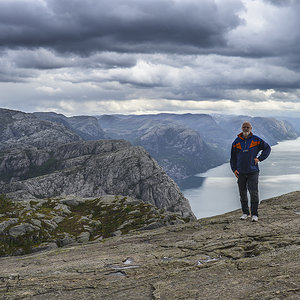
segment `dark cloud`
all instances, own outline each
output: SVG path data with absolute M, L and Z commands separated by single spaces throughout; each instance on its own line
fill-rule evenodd
M 104 0 L 92 0 L 84 1 L 74 0 L 20 1 L 14 2 L 6 0 L 0 2 L 0 46 L 15 48 L 21 47 L 30 48 L 41 47 L 50 48 L 63 52 L 78 52 L 82 54 L 87 54 L 94 51 L 153 52 L 162 51 L 171 52 L 198 51 L 202 49 L 224 46 L 226 42 L 225 34 L 240 24 L 241 20 L 236 14 L 242 7 L 239 1 L 230 0 L 225 3 L 205 0 L 201 1 L 191 1 L 147 0 L 142 1 L 138 0 L 125 1 L 121 0 L 108 1 Z
M 83 57 L 73 54 L 71 55 L 58 53 L 54 51 L 47 50 L 47 49 L 40 48 L 33 50 L 26 50 L 24 49 L 12 51 L 4 51 L 7 60 L 13 61 L 15 66 L 19 68 L 45 70 L 50 69 L 71 68 L 100 69 L 123 68 L 128 68 L 134 66 L 136 63 L 136 59 L 133 55 L 108 52 L 97 53 L 88 57 Z
M 300 30 L 300 1 L 260 0 L 101 0 L 0 0 L 0 93 L 2 97 L 0 105 L 10 103 L 20 103 L 18 109 L 24 109 L 27 103 L 36 111 L 58 109 L 73 111 L 73 106 L 82 113 L 82 105 L 88 103 L 85 108 L 92 112 L 100 105 L 101 110 L 124 112 L 129 102 L 132 113 L 137 105 L 138 111 L 155 109 L 155 105 L 160 106 L 160 99 L 174 100 L 177 104 L 173 107 L 184 107 L 178 103 L 188 100 L 213 103 L 217 107 L 222 104 L 222 100 L 234 101 L 234 105 L 243 105 L 240 99 L 250 102 L 271 100 L 300 102 Z M 149 107 L 147 100 L 157 103 Z M 142 104 L 137 104 L 141 98 Z
M 263 0 L 267 3 L 270 3 L 276 6 L 287 6 L 291 5 L 296 4 L 296 2 L 299 0 Z

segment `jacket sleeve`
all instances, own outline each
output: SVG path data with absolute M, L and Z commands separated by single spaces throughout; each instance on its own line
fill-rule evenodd
M 231 149 L 231 155 L 230 162 L 231 168 L 233 172 L 237 169 L 237 163 L 236 148 L 233 147 L 233 143 Z
M 260 150 L 262 150 L 262 151 L 259 157 L 258 156 L 259 161 L 262 161 L 266 159 L 269 155 L 271 151 L 271 148 L 268 143 L 267 143 L 261 139 L 260 142 L 261 140 L 260 146 Z

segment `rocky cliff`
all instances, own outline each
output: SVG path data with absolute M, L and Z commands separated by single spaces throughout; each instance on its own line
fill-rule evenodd
M 175 119 L 169 119 L 168 114 L 140 116 L 102 116 L 98 118 L 101 125 L 107 134 L 112 137 L 125 139 L 131 141 L 133 144 L 143 146 L 158 162 L 164 169 L 170 177 L 177 181 L 184 178 L 200 172 L 203 172 L 226 161 L 225 154 L 212 144 L 207 144 L 199 133 L 185 125 L 180 123 Z
M 9 148 L 13 149 L 17 148 L 36 147 L 41 148 L 54 146 L 58 144 L 82 140 L 77 134 L 68 129 L 64 126 L 52 122 L 40 120 L 32 114 L 0 108 L 0 150 Z
M 139 136 L 134 142 L 139 145 L 143 146 L 158 162 L 172 179 L 178 180 L 200 172 L 203 172 L 224 162 L 224 158 L 221 153 L 206 144 L 201 137 L 199 133 L 191 129 L 175 124 L 166 124 L 162 123 L 153 125 L 147 128 L 144 133 Z
M 85 141 L 59 145 L 55 148 L 31 149 L 22 150 L 16 149 L 11 151 L 3 152 L 0 157 L 0 193 L 5 193 L 14 199 L 23 200 L 34 198 L 43 198 L 68 195 L 76 195 L 82 197 L 96 197 L 107 194 L 116 195 L 131 196 L 169 211 L 180 213 L 184 217 L 193 217 L 188 201 L 183 195 L 174 181 L 170 179 L 160 166 L 150 156 L 142 147 L 134 147 L 127 141 L 101 140 L 97 141 Z
M 0 258 L 0 296 L 4 299 L 115 299 L 231 299 L 300 299 L 300 243 L 299 232 L 300 210 L 300 191 L 289 194 L 263 201 L 260 207 L 260 220 L 256 223 L 240 220 L 240 210 L 223 215 L 199 220 L 185 224 L 175 225 L 147 231 L 142 231 L 77 246 L 61 248 L 29 256 Z
M 65 127 L 70 129 L 73 131 L 85 140 L 94 140 L 103 139 L 106 137 L 104 132 L 99 123 L 96 117 L 90 116 L 81 116 L 67 117 L 61 114 L 57 114 L 53 112 L 35 112 L 34 115 L 41 120 L 45 120 L 53 122 L 64 125 Z
M 62 124 L 46 120 L 41 120 L 34 115 L 5 109 L 0 109 L 1 128 L 0 139 L 1 143 L 0 162 L 0 193 L 6 193 L 11 198 L 17 200 L 39 199 L 50 197 L 72 195 L 83 197 L 98 197 L 104 195 L 115 195 L 130 196 L 172 212 L 176 212 L 185 217 L 195 218 L 187 201 L 177 186 L 142 147 L 134 147 L 127 141 L 110 140 L 82 141 L 81 137 Z M 83 132 L 84 125 L 89 117 L 67 118 L 69 123 Z M 50 114 L 51 117 L 61 119 L 57 114 Z M 44 119 L 50 115 L 43 115 Z M 92 118 L 92 122 L 98 121 Z

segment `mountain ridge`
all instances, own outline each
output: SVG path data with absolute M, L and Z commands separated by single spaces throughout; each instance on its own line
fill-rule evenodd
M 66 144 L 56 148 L 56 152 L 52 149 L 36 150 L 32 149 L 29 156 L 20 149 L 18 156 L 15 151 L 2 154 L 0 166 L 2 181 L 0 185 L 0 192 L 5 193 L 14 199 L 41 198 L 72 194 L 82 197 L 93 197 L 107 194 L 128 196 L 132 196 L 154 205 L 159 208 L 163 208 L 167 210 L 180 212 L 185 217 L 194 217 L 189 204 L 173 180 L 169 178 L 155 160 L 141 147 L 134 147 L 127 141 L 101 140 L 97 141 L 82 141 L 78 143 Z M 38 170 L 50 160 L 53 168 L 48 164 L 44 174 L 35 174 L 28 176 L 32 170 Z M 21 177 L 16 176 L 17 171 Z M 38 159 L 39 154 L 43 159 Z
M 241 130 L 241 124 L 246 120 L 250 121 L 253 126 L 254 134 L 259 135 L 272 146 L 278 142 L 287 139 L 296 139 L 298 135 L 292 126 L 287 121 L 279 120 L 273 118 L 242 116 L 195 114 L 173 114 L 161 113 L 163 114 L 137 115 L 109 115 L 97 116 L 98 119 L 105 132 L 115 138 L 123 138 L 129 140 L 134 144 L 144 146 L 163 167 L 172 178 L 178 182 L 185 178 L 198 173 L 202 173 L 229 160 L 231 145 L 236 136 Z M 163 130 L 171 132 L 174 140 L 170 141 L 170 137 L 163 135 Z M 169 149 L 171 144 L 176 145 L 181 144 L 181 147 Z M 162 153 L 169 147 L 168 153 L 163 158 Z M 162 127 L 161 133 L 157 134 L 157 127 Z M 180 135 L 183 131 L 187 132 L 184 136 Z M 159 140 L 157 136 L 163 136 Z M 143 141 L 148 137 L 147 142 Z M 201 147 L 205 149 L 201 152 Z
M 174 181 L 170 178 L 150 155 L 141 147 L 132 146 L 128 141 L 120 140 L 95 140 L 85 141 L 78 135 L 62 125 L 54 122 L 39 119 L 34 115 L 12 110 L 0 109 L 1 125 L 2 131 L 0 153 L 0 193 L 5 193 L 15 200 L 37 199 L 57 196 L 74 195 L 82 197 L 96 197 L 108 194 L 115 195 L 131 196 L 172 212 L 176 212 L 185 217 L 195 218 L 187 200 L 183 195 Z M 93 122 L 97 119 L 93 118 Z

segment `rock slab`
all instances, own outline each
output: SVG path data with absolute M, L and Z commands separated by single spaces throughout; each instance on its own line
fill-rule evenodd
M 0 298 L 9 299 L 163 299 L 300 299 L 300 237 L 299 233 L 300 211 L 300 191 L 263 201 L 260 207 L 260 219 L 257 223 L 239 220 L 241 212 L 237 211 L 180 225 L 176 225 L 122 236 L 117 236 L 101 241 L 77 246 L 55 249 L 45 252 L 28 256 L 0 258 Z

